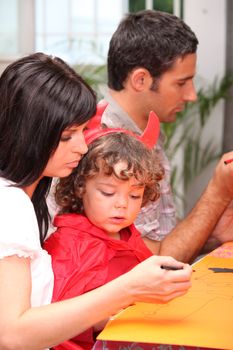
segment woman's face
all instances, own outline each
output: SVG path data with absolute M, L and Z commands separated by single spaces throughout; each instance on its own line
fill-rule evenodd
M 77 167 L 82 156 L 86 153 L 88 149 L 84 137 L 83 132 L 87 124 L 87 122 L 79 126 L 72 126 L 64 130 L 57 148 L 49 160 L 46 167 L 43 172 L 42 176 L 55 177 L 66 177 L 71 173 L 73 169 Z

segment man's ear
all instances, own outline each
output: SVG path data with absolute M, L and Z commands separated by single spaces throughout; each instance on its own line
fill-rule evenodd
M 138 92 L 143 91 L 146 89 L 150 88 L 152 83 L 152 78 L 148 70 L 144 68 L 137 68 L 131 73 L 130 78 L 130 83 L 133 89 L 137 91 Z

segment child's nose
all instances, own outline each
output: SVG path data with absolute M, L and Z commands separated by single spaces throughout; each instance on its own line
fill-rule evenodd
M 115 203 L 115 207 L 118 208 L 126 208 L 127 206 L 127 204 L 128 202 L 126 197 L 122 196 L 123 197 L 118 197 Z

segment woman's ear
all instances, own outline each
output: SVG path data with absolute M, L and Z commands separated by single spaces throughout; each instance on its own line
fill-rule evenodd
M 147 89 L 150 89 L 152 82 L 152 78 L 148 70 L 144 68 L 135 68 L 137 69 L 133 70 L 130 76 L 130 83 L 131 85 L 134 90 L 139 92 L 144 91 Z

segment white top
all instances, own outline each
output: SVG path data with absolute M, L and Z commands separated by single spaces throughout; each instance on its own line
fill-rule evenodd
M 51 302 L 53 287 L 53 280 L 54 280 L 51 262 L 51 258 L 45 250 L 43 250 L 40 244 L 38 223 L 32 202 L 26 193 L 21 189 L 14 187 L 10 187 L 10 182 L 0 177 L 0 259 L 1 259 L 7 256 L 17 255 L 20 257 L 31 257 L 31 272 L 32 280 L 31 303 L 32 307 L 48 304 Z

